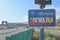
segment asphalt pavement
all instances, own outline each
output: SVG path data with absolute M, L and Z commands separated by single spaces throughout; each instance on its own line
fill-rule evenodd
M 40 39 L 33 36 L 32 35 L 30 40 L 38 40 Z

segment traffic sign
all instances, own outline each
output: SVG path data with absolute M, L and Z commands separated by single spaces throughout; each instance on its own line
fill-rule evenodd
M 52 0 L 35 0 L 35 4 L 44 4 L 49 5 L 47 4 L 52 4 Z
M 54 27 L 56 24 L 56 20 L 55 9 L 44 9 L 40 10 L 29 10 L 28 14 L 29 12 L 28 16 L 30 17 L 28 17 L 29 23 L 29 27 Z
M 45 4 L 48 4 L 46 5 L 51 4 L 52 4 L 52 0 L 45 0 Z

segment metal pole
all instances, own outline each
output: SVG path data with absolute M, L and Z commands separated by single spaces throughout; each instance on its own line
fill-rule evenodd
M 41 28 L 40 31 L 40 40 L 44 40 L 44 28 Z M 44 5 L 42 5 L 41 3 L 40 9 L 42 9 L 46 6 Z
M 44 28 L 41 28 L 40 31 L 40 40 L 44 40 Z

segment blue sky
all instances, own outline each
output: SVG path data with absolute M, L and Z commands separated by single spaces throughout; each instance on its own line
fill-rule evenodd
M 39 5 L 35 4 L 34 1 L 36 0 L 0 0 L 0 23 L 2 21 L 15 22 L 27 22 L 28 20 L 28 10 L 33 9 L 39 9 Z M 52 5 L 46 5 L 45 10 L 46 8 L 51 9 L 51 8 L 56 9 L 56 18 L 58 19 L 60 16 L 60 0 L 52 0 Z

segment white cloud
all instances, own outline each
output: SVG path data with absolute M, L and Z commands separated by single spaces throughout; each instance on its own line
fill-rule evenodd
M 60 8 L 55 8 L 56 10 L 56 19 L 60 18 Z
M 28 16 L 24 16 L 22 21 L 20 22 L 28 22 Z
M 57 17 L 56 15 L 56 19 L 60 18 L 59 14 Z
M 56 8 L 56 12 L 59 12 L 60 14 L 60 8 Z
M 1 25 L 1 20 L 0 23 Z

